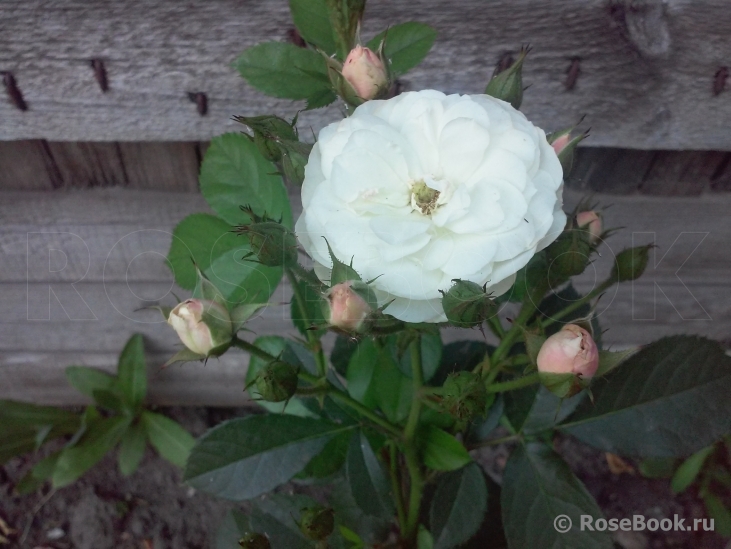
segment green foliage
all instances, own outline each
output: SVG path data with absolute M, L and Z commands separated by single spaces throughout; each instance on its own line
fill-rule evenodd
M 362 511 L 367 514 L 375 517 L 388 518 L 392 516 L 394 512 L 387 475 L 377 458 L 366 435 L 359 431 L 353 434 L 349 445 L 346 463 L 347 477 L 352 496 Z
M 235 67 L 248 83 L 263 93 L 275 97 L 297 100 L 317 101 L 318 106 L 323 106 L 335 100 L 336 96 L 331 90 L 324 57 L 315 51 L 298 47 L 292 44 L 279 42 L 266 42 L 248 48 L 235 60 Z
M 384 50 L 386 58 L 389 59 L 391 72 L 396 76 L 404 74 L 418 65 L 424 59 L 431 49 L 438 33 L 433 27 L 419 22 L 408 22 L 395 25 L 382 32 L 368 42 L 367 47 L 376 52 L 381 42 L 385 38 L 385 46 Z
M 731 402 L 728 398 L 727 389 L 731 380 L 731 359 L 717 343 L 703 338 L 687 336 L 675 336 L 662 339 L 645 347 L 608 375 L 592 384 L 595 404 L 587 401 L 559 428 L 585 442 L 602 450 L 623 455 L 643 457 L 681 457 L 686 456 L 710 444 L 728 431 L 731 414 Z
M 487 509 L 487 502 L 488 492 L 483 471 L 477 464 L 472 463 L 460 469 L 444 475 L 438 481 L 430 510 L 430 529 L 433 535 L 435 549 L 446 549 L 458 546 L 466 542 L 475 534 L 482 523 Z
M 200 490 L 226 499 L 239 500 L 250 499 L 268 491 L 289 480 L 306 466 L 314 456 L 318 454 L 332 437 L 351 428 L 321 420 L 285 415 L 263 415 L 230 420 L 215 427 L 198 440 L 193 448 L 186 464 L 184 478 L 191 485 Z
M 289 0 L 290 8 L 295 25 L 300 34 L 305 41 L 318 47 L 331 56 L 336 50 L 336 46 L 326 0 Z
M 425 465 L 431 469 L 439 471 L 452 471 L 463 467 L 473 460 L 463 445 L 452 435 L 439 428 L 432 426 L 425 426 L 420 434 L 419 439 L 422 455 L 422 459 Z
M 147 370 L 142 336 L 135 334 L 127 342 L 119 358 L 117 375 L 84 366 L 71 366 L 65 371 L 70 384 L 86 396 L 94 399 L 94 405 L 87 407 L 83 414 L 77 414 L 61 409 L 0 400 L 0 462 L 17 455 L 38 449 L 45 442 L 62 435 L 73 435 L 60 450 L 39 461 L 19 483 L 17 489 L 19 493 L 33 492 L 49 479 L 56 489 L 73 483 L 119 445 L 118 461 L 120 470 L 124 476 L 134 473 L 143 457 L 148 440 L 161 456 L 180 467 L 184 464 L 194 440 L 179 424 L 164 416 L 145 411 L 143 407 L 147 389 Z M 112 415 L 102 416 L 96 408 L 101 407 L 111 411 Z
M 505 533 L 510 547 L 549 547 L 571 549 L 578 547 L 585 549 L 613 549 L 612 539 L 607 532 L 580 531 L 580 514 L 590 515 L 596 519 L 602 516 L 601 511 L 582 483 L 575 477 L 567 465 L 551 448 L 540 442 L 533 442 L 519 446 L 512 454 L 504 471 L 501 500 Z M 560 533 L 553 527 L 554 521 L 560 515 L 567 515 L 574 525 L 568 532 Z

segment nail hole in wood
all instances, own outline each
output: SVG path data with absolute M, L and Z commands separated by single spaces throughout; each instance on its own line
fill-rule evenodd
M 581 59 L 577 57 L 573 57 L 571 62 L 566 72 L 566 78 L 564 84 L 567 91 L 570 91 L 574 89 L 581 71 L 580 64 L 581 66 Z
M 0 73 L 3 79 L 3 83 L 11 103 L 18 109 L 22 111 L 28 111 L 28 106 L 22 94 L 12 73 L 7 71 L 1 72 Z
M 95 78 L 102 92 L 106 93 L 109 89 L 106 69 L 103 60 L 96 58 L 90 61 L 90 64 L 94 72 Z
M 714 78 L 713 89 L 714 96 L 718 95 L 725 89 L 726 81 L 729 76 L 729 71 L 727 67 L 720 67 L 715 74 Z
M 204 116 L 208 113 L 207 97 L 205 93 L 201 92 L 191 92 L 187 94 L 191 101 L 196 104 L 197 111 L 200 116 Z

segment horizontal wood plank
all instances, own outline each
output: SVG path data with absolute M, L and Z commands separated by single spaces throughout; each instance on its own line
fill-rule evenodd
M 513 0 L 436 2 L 432 0 L 370 0 L 363 31 L 365 39 L 394 23 L 415 19 L 435 25 L 439 32 L 437 44 L 423 65 L 403 78 L 404 89 L 436 88 L 446 92 L 481 93 L 497 61 L 526 42 L 535 47 L 525 67 L 525 114 L 547 130 L 568 126 L 585 114 L 592 129 L 591 145 L 649 149 L 688 149 L 731 150 L 729 86 L 715 96 L 714 81 L 717 71 L 731 60 L 731 43 L 728 39 L 729 5 L 721 0 L 614 0 Z M 236 128 L 231 115 L 273 112 L 292 116 L 301 105 L 264 97 L 239 78 L 230 64 L 243 49 L 264 40 L 284 40 L 291 23 L 285 0 L 218 0 L 181 4 L 173 0 L 51 0 L 9 0 L 0 4 L 0 70 L 12 72 L 29 110 L 21 111 L 7 99 L 0 100 L 0 139 L 46 139 L 60 141 L 199 141 Z M 301 127 L 318 129 L 338 116 L 337 107 L 301 114 Z M 102 93 L 89 60 L 104 60 L 110 91 Z M 208 96 L 208 115 L 201 116 L 187 94 L 201 91 Z M 580 72 L 573 88 L 567 87 L 567 69 L 577 60 Z
M 144 333 L 150 357 L 151 400 L 160 404 L 241 405 L 246 355 L 236 352 L 210 363 L 177 366 L 158 372 L 159 366 L 180 347 L 175 335 L 153 311 L 137 311 L 139 307 L 158 300 L 174 304 L 173 291 L 182 297 L 188 294 L 175 286 L 164 261 L 174 225 L 190 213 L 209 210 L 200 195 L 113 188 L 53 192 L 0 192 L 0 311 L 0 396 L 60 404 L 79 403 L 79 397 L 63 381 L 63 366 L 78 363 L 114 369 L 118 351 L 132 332 Z M 704 195 L 696 198 L 614 197 L 598 195 L 594 198 L 606 207 L 606 225 L 626 227 L 601 248 L 601 255 L 577 283 L 584 293 L 607 274 L 614 253 L 627 246 L 654 242 L 659 246 L 644 277 L 635 284 L 624 284 L 606 294 L 597 308 L 606 343 L 618 346 L 641 344 L 672 333 L 698 333 L 725 340 L 731 332 L 731 314 L 727 297 L 730 291 L 731 253 L 727 244 L 731 239 L 727 215 L 731 205 L 731 195 Z M 269 307 L 250 326 L 258 334 L 294 334 L 286 305 Z M 444 341 L 482 337 L 478 331 L 443 330 Z M 292 295 L 287 285 L 283 283 L 270 301 L 285 304 Z M 567 211 L 583 196 L 573 191 L 565 191 Z M 291 194 L 295 212 L 299 211 L 296 190 Z

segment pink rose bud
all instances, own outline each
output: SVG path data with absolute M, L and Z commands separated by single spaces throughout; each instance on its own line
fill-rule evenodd
M 387 85 L 388 81 L 387 71 L 378 55 L 368 48 L 358 45 L 349 53 L 344 63 L 342 70 L 342 75 L 352 86 L 360 98 L 366 100 L 370 100 L 377 96 L 381 89 Z
M 327 297 L 329 305 L 329 312 L 328 323 L 332 326 L 349 331 L 356 331 L 360 329 L 364 321 L 372 309 L 368 302 L 357 292 L 353 290 L 354 281 L 347 281 L 334 285 L 328 292 Z
M 571 136 L 570 133 L 565 133 L 567 134 L 562 135 L 554 140 L 551 144 L 553 148 L 557 155 L 568 145 L 571 140 Z
M 587 229 L 590 235 L 590 240 L 592 243 L 598 240 L 602 232 L 602 220 L 600 216 L 597 212 L 592 210 L 588 211 L 584 211 L 577 214 L 576 221 L 578 227 Z
M 213 301 L 194 299 L 189 299 L 178 304 L 170 313 L 167 322 L 174 329 L 185 346 L 190 350 L 202 356 L 208 356 L 213 349 L 230 343 L 233 337 L 233 327 L 229 313 L 225 307 Z
M 549 337 L 543 344 L 537 356 L 537 364 L 539 372 L 554 374 L 573 374 L 587 380 L 593 377 L 597 370 L 599 362 L 599 354 L 596 344 L 588 331 L 574 324 L 568 324 L 555 334 Z

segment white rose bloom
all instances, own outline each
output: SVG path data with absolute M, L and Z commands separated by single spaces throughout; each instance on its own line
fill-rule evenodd
M 432 90 L 405 93 L 391 99 L 365 102 L 350 117 L 323 128 L 308 160 L 302 191 L 303 212 L 296 224 L 297 237 L 314 261 L 318 277 L 327 281 L 332 264 L 325 238 L 338 259 L 352 263 L 364 280 L 377 279 L 372 284 L 381 305 L 393 301 L 384 312 L 407 322 L 445 322 L 439 290 L 448 290 L 454 278 L 476 282 L 498 296 L 510 288 L 518 270 L 559 235 L 567 221 L 562 209 L 562 168 L 543 132 L 507 103 L 485 95 L 448 95 Z

